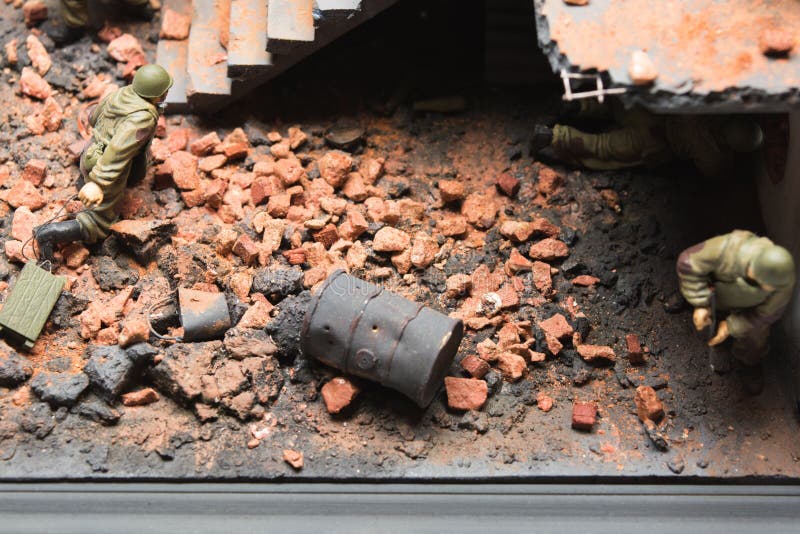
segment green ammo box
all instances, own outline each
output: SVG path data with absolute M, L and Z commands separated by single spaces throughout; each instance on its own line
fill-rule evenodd
M 13 336 L 20 338 L 26 348 L 32 348 L 62 291 L 66 281 L 64 277 L 54 275 L 40 268 L 33 262 L 27 262 L 23 268 L 14 286 L 0 311 L 0 332 L 11 332 Z

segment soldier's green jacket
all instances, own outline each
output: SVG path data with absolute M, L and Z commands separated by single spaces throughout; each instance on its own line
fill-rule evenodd
M 81 169 L 86 181 L 96 183 L 104 193 L 103 202 L 95 208 L 78 214 L 77 218 L 84 232 L 84 239 L 88 244 L 106 238 L 109 228 L 118 217 L 116 207 L 123 196 L 132 167 L 142 174 L 146 169 L 146 151 L 155 133 L 158 117 L 158 111 L 155 105 L 136 94 L 130 85 L 114 92 L 101 101 L 91 114 L 89 121 L 93 128 L 93 139 L 81 157 Z
M 774 244 L 767 238 L 757 236 L 749 231 L 737 230 L 730 233 L 709 239 L 682 252 L 678 260 L 677 268 L 682 294 L 693 307 L 707 307 L 711 306 L 712 288 L 715 295 L 715 303 L 718 310 L 731 312 L 726 319 L 730 335 L 735 338 L 742 338 L 766 329 L 779 319 L 792 296 L 794 281 L 787 287 L 767 291 L 747 280 L 747 268 L 751 261 L 765 248 Z

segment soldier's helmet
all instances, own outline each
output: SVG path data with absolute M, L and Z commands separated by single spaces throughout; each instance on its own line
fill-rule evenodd
M 148 64 L 139 68 L 134 76 L 133 83 L 133 88 L 136 93 L 143 98 L 149 99 L 161 97 L 172 87 L 173 80 L 169 73 L 162 67 L 156 64 Z
M 753 120 L 742 118 L 736 118 L 727 122 L 723 129 L 724 139 L 728 146 L 736 152 L 740 152 L 745 153 L 754 151 L 758 149 L 762 146 L 764 138 L 763 132 L 759 125 Z
M 793 284 L 795 277 L 795 266 L 792 255 L 785 248 L 774 245 L 763 250 L 751 263 L 752 274 L 757 282 L 774 287 L 786 287 Z

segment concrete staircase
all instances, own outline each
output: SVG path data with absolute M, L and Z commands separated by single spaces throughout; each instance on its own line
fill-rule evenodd
M 163 0 L 163 7 L 191 17 L 191 27 L 188 39 L 180 41 L 161 39 L 158 44 L 156 61 L 173 75 L 175 82 L 167 97 L 167 111 L 171 113 L 196 112 L 214 112 L 273 78 L 332 41 L 393 4 L 398 0 Z

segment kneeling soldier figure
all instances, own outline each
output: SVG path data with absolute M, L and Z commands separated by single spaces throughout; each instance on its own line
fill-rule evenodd
M 792 256 L 785 248 L 775 245 L 770 239 L 758 236 L 748 231 L 736 230 L 730 233 L 712 238 L 685 250 L 680 254 L 677 265 L 681 293 L 694 308 L 693 321 L 698 331 L 711 325 L 714 312 L 727 314 L 719 323 L 716 332 L 707 344 L 713 347 L 721 344 L 729 337 L 733 338 L 730 355 L 743 365 L 740 370 L 746 389 L 755 395 L 764 387 L 760 363 L 769 351 L 768 341 L 771 325 L 779 319 L 792 297 L 795 283 L 795 266 Z
M 123 197 L 129 176 L 136 180 L 142 178 L 147 170 L 147 149 L 154 136 L 159 115 L 159 108 L 172 84 L 172 77 L 159 65 L 152 64 L 141 67 L 134 76 L 133 83 L 112 93 L 103 99 L 91 113 L 89 121 L 93 128 L 92 138 L 80 157 L 80 169 L 84 182 L 77 195 L 86 208 L 77 215 L 76 219 L 52 223 L 37 227 L 34 231 L 40 258 L 53 261 L 54 244 L 80 240 L 88 244 L 92 244 L 107 237 L 109 228 L 118 218 L 116 207 Z

